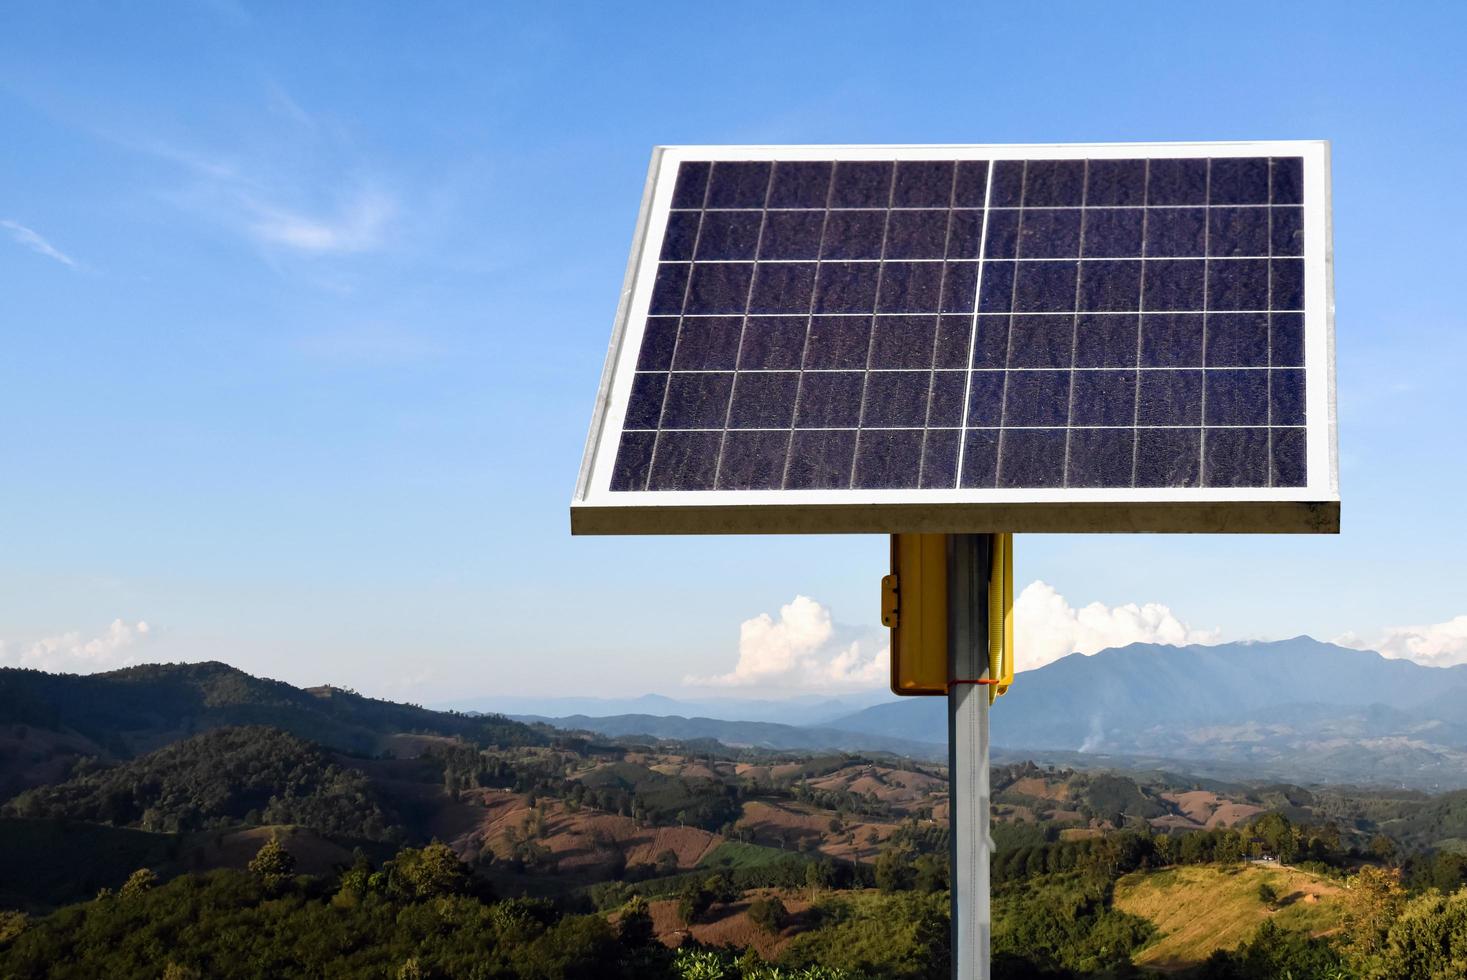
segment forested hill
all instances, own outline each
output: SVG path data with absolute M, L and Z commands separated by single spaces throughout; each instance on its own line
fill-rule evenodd
M 224 727 L 258 725 L 271 727 L 343 752 L 367 756 L 382 751 L 384 738 L 406 732 L 461 738 L 479 744 L 501 746 L 543 744 L 548 739 L 531 727 L 496 716 L 472 716 L 373 699 L 335 687 L 301 689 L 279 681 L 258 678 L 219 662 L 138 666 L 96 675 L 55 674 L 14 668 L 0 669 L 0 728 L 35 729 L 52 734 L 63 751 L 121 759 L 131 758 L 193 734 Z M 20 770 L 25 751 L 0 749 L 0 793 L 8 795 L 44 779 L 26 778 Z

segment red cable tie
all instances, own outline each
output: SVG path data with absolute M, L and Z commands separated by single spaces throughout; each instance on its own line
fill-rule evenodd
M 998 679 L 986 678 L 981 678 L 977 679 L 953 679 L 948 682 L 949 688 L 962 684 L 987 685 L 998 685 L 1001 683 Z

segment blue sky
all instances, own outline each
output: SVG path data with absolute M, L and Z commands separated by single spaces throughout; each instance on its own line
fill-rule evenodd
M 860 680 L 824 669 L 853 642 L 871 662 L 884 538 L 571 539 L 566 517 L 651 147 L 661 142 L 1002 142 L 1278 138 L 1332 139 L 1343 527 L 1340 537 L 1020 537 L 1017 574 L 1064 644 L 1175 634 L 1184 638 L 1353 637 L 1434 663 L 1467 659 L 1464 535 L 1463 281 L 1464 9 L 1460 5 L 1258 4 L 256 4 L 215 4 L 11 4 L 0 21 L 0 661 L 89 670 L 131 660 L 220 658 L 269 676 L 433 703 L 487 694 L 678 692 L 734 670 L 741 651 L 810 667 L 726 690 L 768 694 Z

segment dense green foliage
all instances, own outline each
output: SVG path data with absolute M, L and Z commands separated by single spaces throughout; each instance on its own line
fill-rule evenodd
M 320 748 L 281 731 L 260 727 L 220 729 L 190 738 L 117 766 L 88 766 L 69 781 L 24 792 L 3 807 L 6 817 L 84 821 L 161 832 L 184 832 L 238 824 L 299 824 L 330 834 L 381 840 L 400 835 L 396 819 L 362 771 L 338 763 Z

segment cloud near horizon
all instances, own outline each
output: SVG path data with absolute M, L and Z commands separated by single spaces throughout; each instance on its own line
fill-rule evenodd
M 1467 615 L 1461 615 L 1441 623 L 1387 628 L 1375 641 L 1368 641 L 1354 633 L 1348 633 L 1332 640 L 1337 644 L 1358 649 L 1375 651 L 1388 658 L 1410 660 L 1421 665 L 1435 667 L 1448 667 L 1467 664 Z
M 882 687 L 889 677 L 889 647 L 884 629 L 860 630 L 835 624 L 828 608 L 813 598 L 799 594 L 774 616 L 764 612 L 740 625 L 738 660 L 730 672 L 708 676 L 686 676 L 683 685 L 694 687 L 753 688 L 839 692 Z M 1073 653 L 1091 655 L 1105 649 L 1139 642 L 1172 645 L 1221 643 L 1221 630 L 1194 629 L 1161 603 L 1127 604 L 1110 608 L 1096 601 L 1076 610 L 1046 582 L 1034 581 L 1015 600 L 1018 671 L 1034 669 Z
M 113 621 L 101 635 L 85 639 L 78 630 L 26 642 L 0 642 L 0 665 L 66 673 L 92 673 L 116 669 L 141 662 L 135 649 L 149 641 L 153 631 L 145 620 L 130 624 L 120 618 Z

